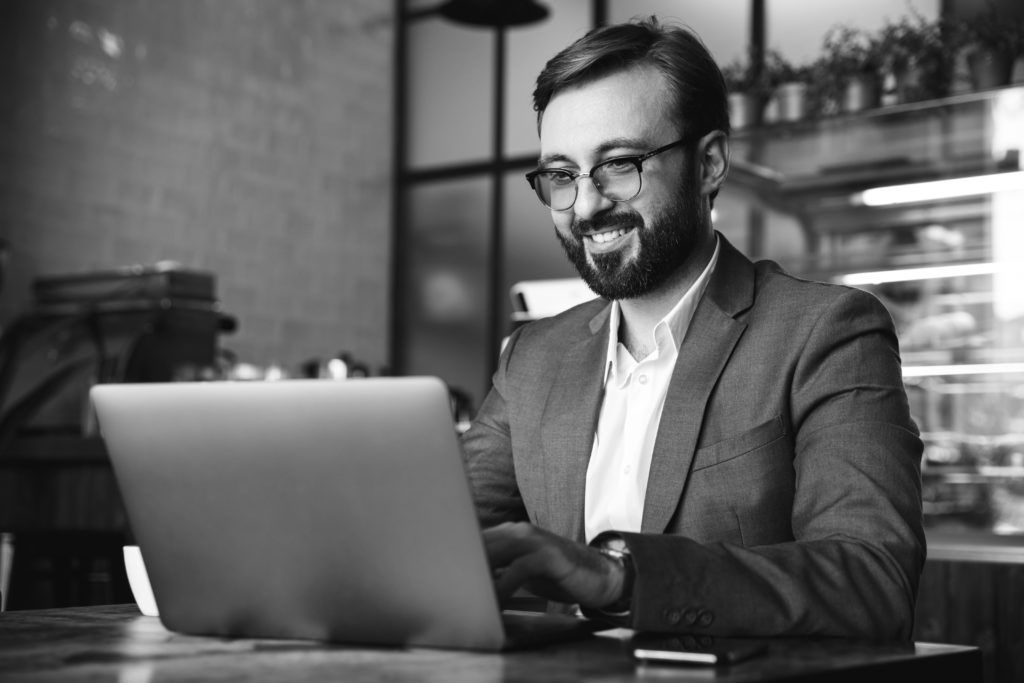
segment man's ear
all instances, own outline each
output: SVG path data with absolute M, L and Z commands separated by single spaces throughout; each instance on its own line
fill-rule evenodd
M 707 195 L 717 192 L 727 176 L 730 164 L 730 148 L 728 138 L 723 131 L 716 130 L 710 132 L 701 138 L 697 145 L 697 149 L 700 172 L 700 185 L 702 194 Z

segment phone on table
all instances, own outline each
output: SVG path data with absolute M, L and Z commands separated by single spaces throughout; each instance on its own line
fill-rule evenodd
M 707 665 L 721 665 L 732 664 L 747 660 L 766 651 L 769 644 L 764 640 L 741 638 L 728 638 L 686 635 L 675 636 L 639 634 L 631 640 L 633 655 L 641 663 Z

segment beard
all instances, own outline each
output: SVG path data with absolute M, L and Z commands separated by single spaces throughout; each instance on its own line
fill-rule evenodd
M 567 237 L 556 229 L 556 234 L 568 258 L 589 288 L 599 296 L 612 300 L 636 298 L 657 290 L 691 257 L 697 246 L 708 215 L 699 199 L 695 176 L 688 164 L 681 186 L 668 204 L 645 225 L 644 219 L 636 212 L 623 203 L 627 211 L 601 214 L 590 220 L 574 220 L 571 227 L 572 237 Z M 589 256 L 584 246 L 584 235 L 616 228 L 636 231 L 639 243 L 635 258 L 629 259 L 620 251 Z

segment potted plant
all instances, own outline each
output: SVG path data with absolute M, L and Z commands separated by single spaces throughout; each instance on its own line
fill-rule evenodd
M 963 41 L 966 45 L 967 59 L 975 89 L 985 89 L 1009 84 L 1014 61 L 1024 53 L 1024 18 L 1007 16 L 991 3 L 986 3 L 985 8 L 966 21 L 963 27 Z
M 794 121 L 802 119 L 806 114 L 806 93 L 808 77 L 808 68 L 794 66 L 776 50 L 766 50 L 759 74 L 754 67 L 754 57 L 752 51 L 748 51 L 748 58 L 734 60 L 721 69 L 728 89 L 731 121 L 734 128 L 739 129 L 752 125 L 779 120 Z
M 930 21 L 915 11 L 897 21 L 887 21 L 876 37 L 874 45 L 882 76 L 882 104 L 895 104 L 939 97 L 948 93 L 955 51 L 951 47 L 952 32 L 943 29 L 941 21 Z
M 722 68 L 722 73 L 727 87 L 731 126 L 735 129 L 740 130 L 760 123 L 760 115 L 762 100 L 761 94 L 756 86 L 755 77 L 749 60 L 737 58 Z
M 765 89 L 770 95 L 769 105 L 772 109 L 770 117 L 766 111 L 766 119 L 794 122 L 805 118 L 807 111 L 808 68 L 795 65 L 786 59 L 777 50 L 768 50 L 765 54 L 763 77 Z
M 815 97 L 819 108 L 824 114 L 838 111 L 853 112 L 878 106 L 878 50 L 876 42 L 866 31 L 846 24 L 837 24 L 828 30 L 823 38 L 822 57 L 811 66 L 814 73 Z

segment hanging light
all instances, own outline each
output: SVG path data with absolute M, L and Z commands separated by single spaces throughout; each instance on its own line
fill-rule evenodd
M 498 27 L 521 26 L 541 21 L 549 15 L 549 9 L 534 0 L 448 0 L 435 8 L 422 12 L 416 12 L 413 16 L 423 16 L 436 13 L 454 22 L 482 27 Z

